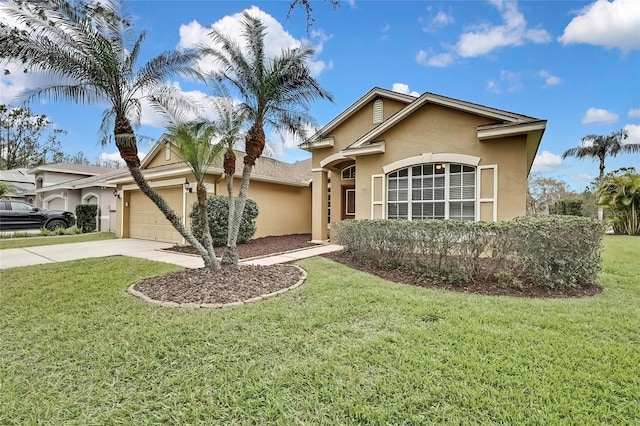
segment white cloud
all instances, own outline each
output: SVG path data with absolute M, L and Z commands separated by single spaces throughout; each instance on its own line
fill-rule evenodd
M 420 50 L 416 56 L 416 62 L 421 65 L 425 66 L 434 67 L 438 67 L 442 68 L 448 66 L 454 62 L 454 58 L 452 54 L 448 53 L 442 53 L 433 55 L 429 52 L 422 50 Z
M 640 109 L 630 109 L 628 113 L 628 117 L 633 118 L 640 118 Z
M 594 107 L 588 109 L 585 115 L 582 120 L 582 124 L 591 124 L 595 123 L 610 124 L 614 123 L 618 121 L 618 115 L 610 111 L 604 109 L 592 108 Z
M 442 25 L 447 25 L 453 23 L 453 18 L 452 16 L 445 13 L 446 12 L 439 11 L 437 15 L 433 18 L 433 22 Z
M 596 177 L 586 173 L 579 173 L 571 177 L 573 181 L 582 182 L 590 182 Z
M 408 85 L 403 83 L 394 83 L 392 86 L 392 91 L 405 94 L 408 94 L 415 97 L 419 97 L 420 93 L 416 91 L 410 91 Z
M 562 162 L 562 158 L 557 155 L 547 151 L 544 151 L 535 157 L 532 167 L 531 172 L 551 172 L 557 170 L 561 166 Z
M 640 49 L 640 0 L 615 0 L 611 2 L 607 0 L 598 0 L 579 12 L 578 16 L 574 17 L 564 30 L 563 35 L 557 39 L 565 45 L 576 43 L 584 43 L 609 48 L 618 48 L 624 51 L 635 49 Z
M 628 138 L 622 143 L 627 144 L 640 144 L 640 125 L 629 124 L 624 126 L 624 130 L 626 130 L 628 134 Z
M 458 42 L 456 46 L 456 50 L 459 55 L 463 57 L 475 57 L 487 54 L 496 49 L 501 47 L 512 46 L 520 46 L 527 42 L 540 43 L 545 43 L 551 41 L 551 36 L 546 30 L 539 28 L 534 29 L 526 27 L 528 26 L 523 14 L 518 10 L 516 1 L 510 1 L 494 0 L 490 2 L 502 13 L 503 25 L 498 25 L 482 24 L 475 30 L 461 34 Z
M 519 91 L 522 87 L 521 78 L 521 74 L 505 70 L 502 70 L 500 74 L 500 78 L 499 82 L 494 80 L 490 80 L 487 85 L 487 90 L 498 94 L 503 93 L 511 93 Z
M 545 83 L 545 87 L 548 87 L 556 85 L 561 83 L 561 79 L 558 77 L 553 75 L 547 71 L 546 70 L 542 70 L 538 72 L 538 76 L 543 79 L 544 79 Z
M 422 27 L 422 30 L 427 33 L 433 33 L 444 27 L 453 23 L 454 21 L 453 16 L 443 11 L 439 11 L 434 15 L 431 7 L 427 7 L 430 16 L 426 18 L 424 17 L 419 17 L 418 20 Z
M 107 164 L 115 162 L 119 163 L 123 166 L 126 164 L 117 150 L 116 152 L 110 153 L 103 152 L 99 155 L 97 159 L 99 164 Z M 143 159 L 146 155 L 146 153 L 138 151 L 138 158 Z
M 231 38 L 241 41 L 242 26 L 241 25 L 241 12 L 231 16 L 226 16 L 217 21 L 210 27 L 203 27 L 199 22 L 195 20 L 188 24 L 182 25 L 179 30 L 180 39 L 177 47 L 184 48 L 194 47 L 199 44 L 205 44 L 212 45 L 212 40 L 208 35 L 214 27 Z M 255 17 L 259 18 L 266 27 L 265 36 L 265 54 L 269 59 L 278 56 L 283 49 L 297 48 L 308 41 L 296 39 L 286 31 L 276 19 L 256 6 L 245 10 Z M 310 35 L 317 56 L 323 49 L 324 43 L 332 38 L 321 31 L 312 31 Z M 331 62 L 327 63 L 319 60 L 311 60 L 309 64 L 314 76 L 332 67 Z M 218 67 L 213 60 L 209 58 L 199 61 L 200 68 L 205 72 L 214 71 Z

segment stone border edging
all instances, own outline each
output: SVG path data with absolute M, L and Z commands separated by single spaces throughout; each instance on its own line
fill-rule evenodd
M 306 271 L 297 265 L 288 265 L 296 268 L 301 271 L 302 277 L 296 283 L 289 287 L 281 289 L 277 291 L 263 295 L 254 297 L 243 301 L 224 303 L 194 303 L 190 302 L 184 303 L 180 303 L 156 300 L 133 288 L 137 283 L 132 284 L 127 288 L 127 292 L 145 302 L 165 307 L 178 308 L 214 308 L 212 309 L 240 306 L 247 304 L 256 302 L 278 296 L 302 285 L 307 277 Z

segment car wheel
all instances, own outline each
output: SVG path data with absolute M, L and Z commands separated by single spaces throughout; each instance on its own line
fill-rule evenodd
M 55 231 L 58 228 L 65 228 L 67 227 L 65 222 L 61 220 L 53 220 L 49 222 L 48 222 L 46 226 L 47 229 L 51 231 Z

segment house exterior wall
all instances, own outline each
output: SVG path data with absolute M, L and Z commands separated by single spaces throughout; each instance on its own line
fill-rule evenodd
M 116 204 L 117 200 L 113 194 L 113 188 L 107 187 L 90 187 L 81 189 L 81 204 L 98 204 L 97 223 L 97 231 L 104 232 L 116 232 Z M 96 198 L 95 203 L 93 197 L 97 197 Z
M 256 223 L 257 230 L 253 238 L 293 234 L 311 233 L 311 189 L 307 186 L 303 187 L 291 186 L 270 182 L 252 181 L 249 190 L 249 197 L 258 203 L 259 213 Z M 116 236 L 120 238 L 128 237 L 159 240 L 180 244 L 187 243 L 181 236 L 167 227 L 169 222 L 164 222 L 158 209 L 139 197 L 144 197 L 133 183 L 117 186 L 124 196 L 117 201 Z M 195 191 L 191 193 L 185 192 L 183 198 L 177 196 L 176 188 L 183 190 L 183 181 L 196 182 L 191 174 L 165 179 L 152 180 L 151 184 L 165 199 L 179 216 L 184 218 L 184 223 L 187 229 L 191 228 L 189 215 L 197 198 Z M 226 181 L 218 175 L 207 175 L 205 181 L 208 185 L 210 195 L 227 195 Z M 138 208 L 143 208 L 146 216 L 153 219 L 145 220 L 138 212 Z M 240 179 L 234 179 L 235 194 L 239 190 Z M 158 154 L 164 158 L 164 151 Z
M 259 212 L 256 222 L 256 231 L 254 238 L 295 234 L 304 234 L 311 233 L 311 188 L 285 185 L 270 182 L 250 181 L 248 197 L 257 203 Z M 226 181 L 223 179 L 216 184 L 216 194 L 226 196 L 227 192 Z M 236 178 L 234 182 L 234 191 L 237 196 L 241 180 Z
M 498 220 L 507 220 L 526 213 L 526 190 L 528 170 L 526 168 L 526 135 L 480 142 L 477 138 L 477 127 L 491 122 L 492 120 L 444 107 L 428 104 L 382 135 L 379 139 L 385 141 L 385 153 L 361 156 L 356 159 L 356 219 L 371 218 L 371 176 L 384 173 L 382 168 L 386 165 L 405 158 L 427 153 L 445 153 L 471 155 L 481 158 L 479 165 L 498 165 Z
M 476 219 L 489 221 L 506 220 L 526 214 L 526 201 L 527 179 L 530 165 L 543 131 L 520 135 L 479 141 L 478 136 L 478 127 L 497 123 L 494 119 L 434 103 L 426 103 L 370 142 L 384 142 L 384 153 L 355 156 L 356 172 L 355 182 L 346 182 L 341 179 L 340 170 L 349 160 L 341 152 L 375 127 L 372 123 L 372 111 L 374 99 L 335 128 L 322 135 L 324 138 L 333 137 L 334 147 L 317 148 L 312 150 L 312 168 L 320 173 L 331 173 L 331 222 L 342 220 L 342 186 L 355 183 L 356 203 L 356 219 L 386 218 L 386 174 L 393 170 L 384 167 L 416 156 L 417 163 L 429 153 L 452 158 L 443 162 L 466 162 L 452 160 L 456 158 L 463 158 L 476 167 Z M 315 232 L 315 228 L 321 228 L 322 219 L 318 219 L 319 203 L 324 195 L 314 194 L 314 239 L 323 237 L 323 231 Z M 384 114 L 385 120 L 407 104 L 398 103 L 395 111 L 389 107 L 394 102 L 384 98 Z M 322 181 L 314 173 L 314 183 Z

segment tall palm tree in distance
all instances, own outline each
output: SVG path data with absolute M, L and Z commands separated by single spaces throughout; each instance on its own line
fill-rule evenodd
M 307 126 L 315 123 L 308 111 L 310 102 L 317 99 L 333 100 L 332 96 L 322 88 L 310 72 L 307 62 L 315 52 L 308 45 L 284 50 L 274 58 L 267 57 L 265 53 L 266 26 L 257 18 L 245 11 L 241 16 L 242 42 L 237 41 L 216 27 L 209 33 L 214 45 L 202 48 L 203 55 L 211 55 L 220 68 L 211 74 L 214 80 L 233 89 L 241 101 L 240 108 L 248 119 L 250 126 L 245 138 L 245 151 L 241 184 L 235 203 L 235 209 L 230 232 L 229 241 L 224 251 L 222 260 L 223 264 L 238 264 L 236 241 L 247 197 L 252 169 L 257 159 L 262 155 L 266 142 L 265 127 L 269 127 L 282 134 L 289 134 L 305 138 Z
M 44 71 L 56 82 L 27 92 L 23 96 L 25 101 L 42 98 L 58 101 L 62 100 L 91 105 L 109 105 L 103 114 L 101 129 L 103 145 L 113 139 L 134 180 L 144 194 L 151 199 L 178 232 L 201 253 L 207 266 L 216 265 L 205 249 L 186 228 L 182 220 L 158 193 L 152 189 L 141 172 L 136 137 L 134 130 L 140 120 L 143 100 L 164 104 L 165 108 L 178 110 L 189 108 L 190 103 L 184 101 L 174 89 L 166 84 L 169 77 L 179 75 L 201 78 L 194 65 L 200 54 L 194 50 L 172 51 L 164 52 L 143 64 L 138 64 L 145 32 L 136 33 L 132 25 L 133 20 L 121 0 L 102 0 L 98 2 L 58 0 L 27 1 L 10 0 L 0 4 L 0 10 L 7 16 L 15 20 L 17 25 L 0 24 L 0 61 L 21 61 L 30 69 Z
M 581 142 L 581 146 L 571 148 L 567 150 L 562 154 L 562 158 L 573 157 L 580 159 L 588 158 L 595 159 L 597 158 L 599 162 L 599 172 L 598 183 L 602 182 L 605 174 L 605 160 L 609 157 L 615 157 L 620 153 L 635 153 L 640 152 L 640 144 L 634 143 L 625 144 L 624 141 L 628 138 L 628 134 L 626 130 L 622 129 L 614 132 L 607 136 L 591 134 L 582 138 Z M 602 207 L 598 207 L 598 219 L 603 220 L 603 212 Z
M 571 148 L 567 150 L 562 154 L 562 158 L 575 157 L 579 159 L 590 158 L 599 160 L 599 179 L 604 178 L 605 164 L 606 157 L 615 157 L 620 153 L 635 153 L 640 152 L 640 144 L 634 143 L 625 144 L 624 141 L 628 138 L 628 134 L 626 130 L 622 129 L 614 132 L 607 136 L 591 134 L 586 136 L 581 139 L 581 146 Z

